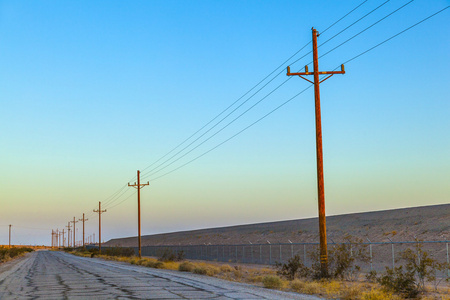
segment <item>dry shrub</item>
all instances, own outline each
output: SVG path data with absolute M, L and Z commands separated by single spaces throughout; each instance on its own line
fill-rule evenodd
M 131 264 L 136 265 L 138 264 L 139 258 L 137 257 L 132 257 L 130 261 Z
M 224 272 L 231 272 L 235 269 L 234 268 L 227 264 L 223 265 L 220 268 L 221 271 Z
M 305 285 L 303 289 L 303 293 L 312 295 L 313 294 L 320 294 L 322 289 L 321 290 L 321 286 L 319 282 L 314 282 L 314 281 L 312 282 L 305 282 Z
M 259 275 L 255 276 L 253 276 L 249 278 L 249 281 L 252 282 L 256 283 L 257 282 L 262 282 L 263 280 L 263 276 Z
M 380 289 L 371 289 L 370 291 L 366 291 L 362 293 L 360 298 L 363 300 L 398 300 L 402 299 L 401 297 L 397 296 Z
M 340 294 L 339 295 L 339 299 L 346 300 L 350 300 L 359 299 L 360 295 L 361 297 L 362 292 L 360 287 L 353 285 L 352 286 L 348 286 L 341 290 Z
M 178 262 L 168 261 L 170 262 L 164 262 L 164 269 L 173 270 L 178 270 L 179 268 L 180 263 Z
M 188 261 L 181 263 L 178 268 L 179 271 L 186 272 L 192 272 L 194 270 L 195 266 L 190 262 L 186 262 Z
M 195 274 L 204 275 L 208 274 L 207 273 L 207 269 L 204 267 L 200 266 L 196 266 L 193 270 L 192 272 Z
M 302 293 L 306 284 L 305 282 L 298 279 L 294 279 L 294 280 L 290 282 L 289 287 L 293 290 L 300 293 L 301 291 Z
M 273 275 L 268 275 L 264 277 L 262 281 L 264 287 L 266 288 L 277 289 L 281 288 L 283 284 L 281 278 L 277 276 Z
M 235 278 L 239 280 L 243 277 L 243 273 L 239 270 L 234 270 L 233 273 Z
M 213 276 L 220 273 L 220 269 L 217 267 L 210 265 L 206 267 L 206 272 L 207 270 L 206 274 L 209 276 Z
M 327 299 L 333 299 L 340 298 L 340 292 L 342 289 L 341 285 L 337 282 L 335 281 L 331 281 L 329 282 L 323 282 L 323 286 L 324 292 L 327 296 Z

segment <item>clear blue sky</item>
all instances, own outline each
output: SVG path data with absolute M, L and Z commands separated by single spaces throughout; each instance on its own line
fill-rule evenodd
M 310 44 L 287 63 L 282 63 L 311 40 L 311 27 L 319 29 L 319 46 L 385 1 L 98 1 L 0 1 L 0 244 L 8 242 L 8 224 L 13 224 L 13 243 L 49 244 L 51 229 L 61 229 L 75 216 L 88 215 L 87 232 L 97 234 L 98 218 L 92 211 L 101 200 L 108 211 L 102 216 L 103 240 L 137 234 L 136 198 L 134 188 L 123 188 L 135 176 L 137 169 L 143 170 L 199 129 L 279 66 L 274 79 L 222 122 L 187 149 L 197 145 L 261 99 L 259 104 L 202 145 L 161 171 L 143 177 L 151 185 L 142 190 L 143 234 L 269 221 L 313 217 L 317 215 L 314 109 L 313 88 L 309 89 L 263 120 L 203 157 L 166 176 L 158 177 L 182 165 L 227 139 L 309 86 L 308 82 L 294 76 L 268 97 L 262 99 L 288 78 L 283 70 L 289 63 L 295 71 L 312 61 Z M 336 75 L 321 85 L 326 203 L 327 215 L 415 206 L 448 203 L 450 198 L 450 105 L 449 98 L 450 8 L 347 64 L 345 75 Z M 449 5 L 449 1 L 416 0 L 320 59 L 319 69 L 329 70 Z M 319 55 L 324 54 L 409 1 L 391 0 L 319 48 Z M 328 30 L 324 30 L 361 3 L 360 7 Z M 198 135 L 146 171 L 150 170 L 195 139 Z M 261 85 L 239 101 L 234 108 L 259 89 Z M 118 197 L 107 198 L 119 190 Z

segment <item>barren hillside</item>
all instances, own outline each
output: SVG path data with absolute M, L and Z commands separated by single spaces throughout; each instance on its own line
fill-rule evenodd
M 414 236 L 422 240 L 448 240 L 450 236 L 450 204 L 437 205 L 381 211 L 331 216 L 327 217 L 327 227 L 328 237 L 337 242 L 341 241 L 344 236 L 348 234 L 364 239 L 368 238 L 374 242 L 388 241 L 387 236 L 396 241 L 414 240 Z M 159 245 L 192 245 L 205 243 L 218 244 L 264 243 L 268 240 L 272 243 L 287 243 L 289 239 L 293 242 L 318 242 L 318 222 L 317 218 L 262 223 L 196 230 L 142 236 L 142 246 Z M 107 242 L 105 246 L 137 246 L 137 238 L 133 237 L 113 239 Z

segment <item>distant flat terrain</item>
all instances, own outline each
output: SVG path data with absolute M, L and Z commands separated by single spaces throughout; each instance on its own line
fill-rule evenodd
M 328 237 L 339 243 L 347 234 L 364 239 L 368 238 L 374 242 L 389 242 L 388 237 L 395 241 L 413 241 L 415 236 L 421 240 L 433 241 L 450 239 L 450 204 L 437 205 L 370 212 L 331 216 L 327 216 L 327 229 Z M 286 243 L 290 240 L 295 243 L 308 242 L 318 242 L 319 238 L 317 218 L 304 219 L 252 224 L 169 233 L 143 236 L 142 241 L 142 246 L 161 245 L 182 245 L 211 243 L 216 244 L 264 243 L 268 240 L 272 243 Z M 132 237 L 113 239 L 107 242 L 105 246 L 137 246 L 137 237 Z

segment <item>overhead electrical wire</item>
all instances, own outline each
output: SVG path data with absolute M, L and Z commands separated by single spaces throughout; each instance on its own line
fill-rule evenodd
M 431 15 L 412 25 L 385 40 L 366 50 L 348 60 L 343 63 L 346 64 L 363 55 L 371 51 L 389 41 L 404 33 L 409 30 L 422 23 L 433 17 L 446 10 L 450 7 L 450 6 L 448 6 L 436 12 Z M 337 67 L 340 68 L 340 67 L 341 66 Z
M 339 22 L 345 18 L 361 6 L 369 0 L 366 0 L 364 1 L 360 4 L 354 8 L 342 17 L 328 27 L 322 31 L 322 34 L 326 32 L 326 31 L 334 26 Z M 389 1 L 391 0 L 387 0 Z
M 151 167 L 177 149 L 223 114 L 243 98 L 247 95 L 268 78 L 272 75 L 287 62 L 307 46 L 311 43 L 309 42 L 279 66 L 237 100 L 230 105 L 193 134 L 156 161 L 144 169 L 145 170 Z M 212 151 L 221 145 L 243 132 L 260 121 L 286 104 L 292 100 L 291 98 L 264 116 L 226 140 L 200 155 L 179 167 L 153 179 L 155 180 L 167 175 L 192 162 Z M 393 14 L 414 1 L 412 0 L 407 3 L 371 25 L 365 29 L 326 53 L 323 56 L 330 53 L 357 36 Z M 389 1 L 388 0 L 355 22 L 345 28 L 322 44 L 322 45 L 334 38 L 370 14 Z M 425 19 L 400 33 L 392 37 L 349 60 L 346 63 L 368 52 L 391 39 L 426 20 Z M 366 0 L 340 19 L 324 30 L 322 34 L 359 7 L 367 1 Z M 199 145 L 192 149 L 188 153 L 197 148 L 201 145 L 224 129 L 224 127 Z M 109 206 L 123 196 L 117 196 L 118 191 L 115 194 L 114 200 L 110 199 Z M 110 207 L 110 208 L 115 207 L 133 195 L 129 195 L 126 199 L 121 201 Z M 151 175 L 152 169 L 147 173 L 147 176 Z M 284 70 L 275 75 L 275 77 L 279 76 Z M 277 89 L 287 81 L 286 80 L 275 89 Z M 232 122 L 225 125 L 228 126 L 237 119 L 235 118 Z M 159 172 L 166 168 L 165 167 L 156 171 Z M 293 62 L 294 63 L 300 60 L 301 58 Z M 273 89 L 269 94 L 274 93 Z M 258 92 L 263 89 L 262 88 L 258 90 Z M 263 100 L 259 100 L 258 104 Z M 301 92 L 302 94 L 306 89 Z M 213 128 L 218 125 L 217 123 Z M 442 10 L 442 11 L 448 8 L 448 7 Z M 270 83 L 274 79 L 271 79 Z M 431 16 L 426 19 L 433 17 Z M 154 168 L 153 171 L 157 169 Z M 186 154 L 181 157 L 184 157 Z
M 145 170 L 151 167 L 177 149 L 202 130 L 223 114 L 268 78 L 286 63 L 296 55 L 301 52 L 304 48 L 310 44 L 310 42 L 308 42 L 284 62 L 270 73 L 238 99 L 235 101 L 206 124 L 190 136 L 152 164 L 142 170 Z M 391 0 L 389 0 L 384 3 L 373 10 L 355 22 L 345 28 L 328 40 L 326 42 L 332 39 L 340 34 L 364 18 L 372 13 L 377 9 L 386 3 Z M 364 1 L 345 15 L 339 19 L 323 31 L 322 30 L 322 34 L 326 31 L 331 28 L 350 14 L 362 5 L 368 1 Z M 185 156 L 189 153 L 203 144 L 221 131 L 237 119 L 235 119 L 217 132 L 188 152 L 184 154 L 181 158 Z M 154 171 L 162 165 L 161 164 L 154 168 L 143 175 L 147 177 Z M 180 159 L 179 157 L 176 161 L 174 161 L 165 167 L 158 169 L 156 173 L 161 171 L 167 167 Z M 291 63 L 292 64 L 297 62 L 304 57 L 312 52 L 312 50 L 300 58 Z M 275 78 L 285 71 L 283 70 L 276 75 L 268 82 L 270 83 Z M 201 137 L 222 122 L 222 120 L 217 123 L 205 133 Z M 194 143 L 194 141 L 182 150 L 176 153 L 178 154 Z M 172 158 L 176 156 L 176 155 L 165 161 L 166 163 Z M 263 88 L 269 84 L 267 82 L 263 87 Z M 116 201 L 120 196 L 113 201 L 111 203 Z M 287 80 L 281 84 L 283 85 Z M 251 96 L 252 98 L 256 93 Z M 277 89 L 281 86 L 279 86 L 275 89 Z M 262 87 L 258 91 L 262 90 Z M 248 98 L 244 103 L 248 101 Z M 269 93 L 271 94 L 274 90 Z M 241 114 L 238 118 L 243 115 Z M 260 100 L 258 103 L 262 102 Z M 242 106 L 241 104 L 238 108 Z M 196 141 L 199 139 L 198 137 Z M 230 114 L 226 115 L 229 116 Z
M 203 156 L 214 150 L 222 145 L 240 134 L 256 124 L 277 110 L 291 101 L 304 92 L 313 86 L 311 85 L 277 107 L 243 129 L 212 148 L 191 160 L 184 164 L 164 174 L 153 179 L 154 181 L 167 175 L 193 162 Z M 344 62 L 346 64 L 367 53 L 387 42 L 402 34 L 420 24 L 444 11 L 450 7 L 448 6 L 436 12 L 429 16 L 414 24 L 383 41 L 359 54 Z M 339 66 L 335 70 L 341 67 Z
M 345 41 L 338 45 L 333 48 L 325 53 L 319 56 L 319 58 L 321 58 L 334 51 L 340 47 L 353 39 L 361 34 L 374 26 L 387 18 L 391 16 L 405 7 L 414 1 L 416 0 L 410 0 L 410 1 L 406 3 L 400 7 L 390 13 L 377 21 L 364 29 L 351 37 Z
M 329 38 L 324 42 L 318 46 L 318 48 L 324 45 L 347 30 L 365 18 L 389 2 L 391 0 L 388 0 L 383 3 L 375 8 L 371 11 L 360 18 L 346 27 L 342 30 L 336 34 Z M 320 34 L 322 35 L 324 32 L 323 30 Z
M 312 42 L 309 42 L 306 44 L 297 51 L 282 63 L 265 77 L 249 90 L 243 95 L 222 111 L 198 130 L 191 135 L 167 153 L 151 164 L 143 169 L 141 170 L 144 171 L 151 167 L 177 149 L 206 127 L 223 114 L 243 98 L 267 79 L 279 69 L 284 68 L 286 64 L 306 47 Z M 353 12 L 369 0 L 365 0 L 331 25 L 322 32 L 322 34 L 327 30 L 331 28 Z M 303 55 L 302 57 L 298 59 L 291 63 L 292 65 L 304 57 Z M 276 74 L 275 77 L 279 76 L 284 70 Z M 309 51 L 306 55 L 311 53 L 313 51 Z

